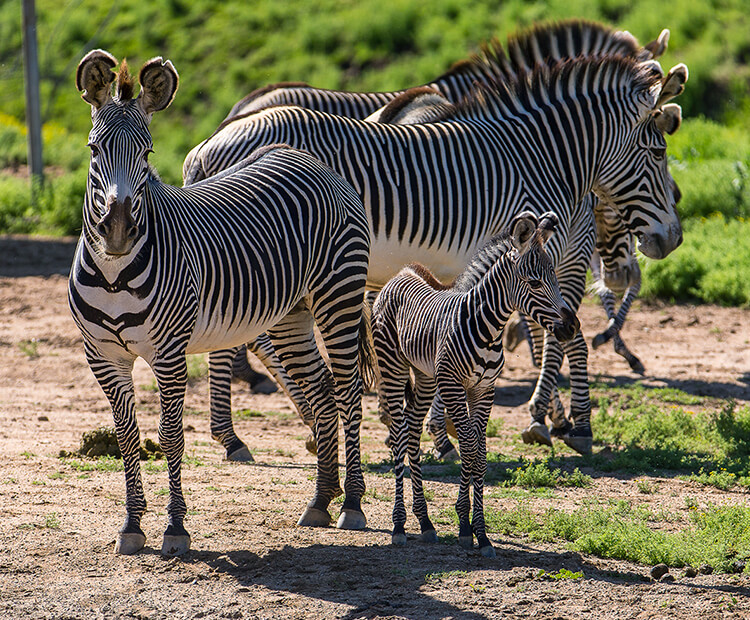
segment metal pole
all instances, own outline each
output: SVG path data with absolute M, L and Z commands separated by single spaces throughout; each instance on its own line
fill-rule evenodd
M 26 116 L 28 140 L 28 158 L 32 182 L 32 198 L 35 185 L 43 182 L 43 169 L 39 83 L 39 76 L 36 29 L 35 0 L 23 0 L 23 44 L 25 79 L 26 107 Z

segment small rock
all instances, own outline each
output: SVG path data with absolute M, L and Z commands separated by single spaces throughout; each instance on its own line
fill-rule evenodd
M 674 582 L 675 580 L 675 576 L 668 572 L 661 576 L 662 577 L 658 580 L 661 582 Z
M 697 576 L 698 572 L 695 568 L 691 566 L 686 566 L 683 572 L 683 577 L 688 578 L 693 578 Z
M 40 415 L 39 417 L 38 415 L 38 421 L 49 421 L 49 420 L 48 416 L 44 415 Z
M 699 567 L 698 571 L 702 574 L 709 575 L 713 573 L 713 568 L 712 566 L 708 564 L 704 564 Z
M 669 573 L 669 569 L 667 565 L 663 563 L 661 563 L 651 568 L 650 574 L 651 578 L 656 581 L 660 580 L 664 575 Z

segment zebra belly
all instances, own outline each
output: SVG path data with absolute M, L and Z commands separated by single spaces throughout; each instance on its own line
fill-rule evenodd
M 368 277 L 368 285 L 373 287 L 380 288 L 402 268 L 411 263 L 420 263 L 428 267 L 438 279 L 446 283 L 451 281 L 464 269 L 476 250 L 481 246 L 485 239 L 480 240 L 470 247 L 456 249 L 443 246 L 426 247 L 408 244 L 408 239 L 400 240 L 393 238 L 388 238 L 383 233 L 372 240 Z

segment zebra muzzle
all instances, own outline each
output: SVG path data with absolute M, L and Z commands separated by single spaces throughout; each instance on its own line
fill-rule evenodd
M 580 322 L 575 314 L 569 308 L 562 308 L 560 312 L 561 320 L 555 322 L 553 329 L 553 334 L 557 340 L 563 342 L 571 340 L 577 333 L 580 329 Z
M 109 200 L 107 212 L 96 226 L 96 230 L 101 238 L 104 251 L 109 255 L 124 255 L 130 252 L 138 235 L 138 227 L 131 213 L 132 201 L 128 195 L 124 201 L 120 202 L 113 198 Z

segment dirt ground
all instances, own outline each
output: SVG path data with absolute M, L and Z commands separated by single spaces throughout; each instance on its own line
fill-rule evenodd
M 649 583 L 649 566 L 600 559 L 566 549 L 564 544 L 533 544 L 526 539 L 492 535 L 498 557 L 488 560 L 449 541 L 430 546 L 411 538 L 404 549 L 390 546 L 393 479 L 376 472 L 366 474 L 368 529 L 359 532 L 298 528 L 295 524 L 313 490 L 314 459 L 303 447 L 306 430 L 282 395 L 256 396 L 243 384 L 234 384 L 234 410 L 257 410 L 266 414 L 237 418 L 236 427 L 255 455 L 255 464 L 225 463 L 222 449 L 208 436 L 208 389 L 204 378 L 188 388 L 185 420 L 187 461 L 182 474 L 190 512 L 185 524 L 192 536 L 192 550 L 182 558 L 164 559 L 159 553 L 165 521 L 167 474 L 159 465 L 143 470 L 148 509 L 142 524 L 148 538 L 146 550 L 129 558 L 113 554 L 115 536 L 124 519 L 124 477 L 121 471 L 83 471 L 75 463 L 58 458 L 59 450 L 77 450 L 82 432 L 111 423 L 109 408 L 84 360 L 80 336 L 69 315 L 65 283 L 75 243 L 70 240 L 0 239 L 0 499 L 0 618 L 463 618 L 750 618 L 750 578 L 746 575 L 715 574 L 686 578 L 676 569 L 674 583 Z M 713 306 L 635 306 L 623 336 L 646 365 L 646 385 L 669 386 L 716 400 L 732 397 L 742 404 L 750 403 L 750 311 Z M 727 493 L 671 478 L 650 477 L 654 494 L 638 494 L 636 478 L 608 474 L 596 476 L 591 488 L 556 490 L 552 499 L 530 498 L 531 508 L 575 508 L 589 498 L 627 499 L 680 512 L 690 497 L 699 503 L 747 503 L 747 494 Z M 535 376 L 526 350 L 509 354 L 503 380 L 498 382 L 493 417 L 503 419 L 500 436 L 489 441 L 489 450 L 502 442 L 505 457 L 540 456 L 547 452 L 513 441 L 528 418 L 525 407 Z M 141 437 L 157 437 L 158 401 L 149 367 L 139 362 L 135 370 Z M 639 379 L 608 346 L 590 353 L 590 378 L 625 383 Z M 370 464 L 386 460 L 385 431 L 374 416 L 375 399 L 366 397 L 362 452 Z M 426 487 L 434 496 L 429 506 L 433 517 L 456 501 L 456 478 L 427 476 Z M 587 300 L 579 314 L 588 339 L 606 324 L 599 305 Z M 540 578 L 540 570 L 553 574 L 562 568 L 583 573 L 583 579 L 554 581 Z M 513 508 L 519 500 L 487 491 L 487 506 Z M 440 534 L 454 533 L 453 526 L 437 519 Z M 418 529 L 412 516 L 406 526 L 412 534 Z

